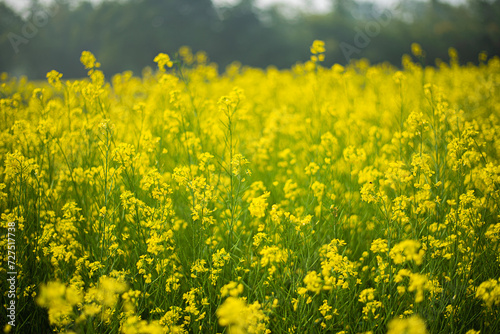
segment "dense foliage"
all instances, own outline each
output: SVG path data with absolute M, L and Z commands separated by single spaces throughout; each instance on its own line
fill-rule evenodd
M 126 72 L 114 76 L 107 82 L 94 56 L 85 50 L 80 59 L 89 75 L 85 80 L 66 80 L 55 70 L 47 74 L 48 83 L 32 82 L 2 74 L 0 92 L 0 190 L 2 278 L 7 271 L 7 245 L 16 245 L 16 327 L 5 325 L 5 331 L 84 333 L 392 333 L 490 333 L 500 330 L 500 216 L 500 59 L 480 56 L 480 65 L 459 66 L 456 50 L 450 49 L 451 61 L 434 68 L 418 65 L 424 51 L 414 43 L 413 56 L 405 56 L 402 71 L 388 65 L 372 66 L 362 60 L 347 66 L 324 67 L 325 43 L 315 40 L 310 60 L 287 70 L 248 68 L 233 64 L 221 76 L 205 55 L 181 48 L 178 60 L 161 53 L 154 58 L 159 70 L 144 72 L 141 78 Z M 2 320 L 6 317 L 8 282 L 2 279 Z M 6 236 L 15 225 L 15 236 Z

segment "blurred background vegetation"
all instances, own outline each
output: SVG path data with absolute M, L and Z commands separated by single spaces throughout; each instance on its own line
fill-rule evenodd
M 256 7 L 254 0 L 241 0 L 230 5 L 217 6 L 210 0 L 121 0 L 97 2 L 58 0 L 43 4 L 36 0 L 32 0 L 27 12 L 16 11 L 0 0 L 0 72 L 7 72 L 14 76 L 26 75 L 31 79 L 43 79 L 48 71 L 54 69 L 64 74 L 64 79 L 86 76 L 79 59 L 82 49 L 94 52 L 107 76 L 130 69 L 138 76 L 146 66 L 154 66 L 153 59 L 161 51 L 173 56 L 181 46 L 186 45 L 197 51 L 206 51 L 211 62 L 217 63 L 221 72 L 233 61 L 256 67 L 274 66 L 284 69 L 309 58 L 309 47 L 314 39 L 324 39 L 327 48 L 325 66 L 335 63 L 346 64 L 351 58 L 368 58 L 372 64 L 386 61 L 400 67 L 402 54 L 409 54 L 412 41 L 421 44 L 426 54 L 425 63 L 433 66 L 437 58 L 448 61 L 448 47 L 454 47 L 458 52 L 461 63 L 478 62 L 478 54 L 485 50 L 489 56 L 500 54 L 500 0 L 469 0 L 459 5 L 433 0 L 427 1 L 404 0 L 390 9 L 382 8 L 373 3 L 351 0 L 332 0 L 329 12 L 316 12 L 291 10 L 279 5 L 263 8 Z

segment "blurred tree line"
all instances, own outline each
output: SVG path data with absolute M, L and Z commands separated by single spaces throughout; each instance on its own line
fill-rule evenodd
M 83 49 L 94 52 L 107 76 L 130 69 L 138 76 L 144 67 L 154 65 L 153 59 L 160 51 L 173 55 L 185 44 L 195 51 L 206 51 L 211 61 L 217 63 L 221 71 L 234 60 L 255 67 L 276 66 L 280 68 L 291 67 L 296 61 L 306 61 L 309 56 L 309 47 L 314 39 L 325 39 L 327 49 L 325 65 L 348 63 L 350 59 L 368 58 L 372 63 L 387 61 L 397 66 L 401 65 L 401 55 L 410 52 L 411 42 L 418 42 L 425 51 L 427 64 L 432 66 L 436 58 L 448 60 L 448 47 L 456 47 L 461 62 L 477 62 L 479 52 L 486 51 L 489 56 L 500 54 L 500 0 L 471 0 L 458 6 L 436 0 L 428 1 L 402 0 L 394 10 L 382 9 L 371 3 L 352 0 L 332 0 L 330 12 L 316 13 L 294 11 L 278 6 L 261 9 L 256 7 L 253 0 L 241 0 L 234 5 L 216 6 L 209 0 L 107 0 L 95 4 L 85 1 L 55 0 L 44 6 L 37 0 L 32 0 L 29 13 L 21 16 L 1 0 L 0 5 L 0 72 L 8 72 L 14 75 L 26 75 L 31 79 L 42 79 L 48 71 L 55 69 L 63 73 L 65 78 L 80 77 L 86 75 L 78 59 Z

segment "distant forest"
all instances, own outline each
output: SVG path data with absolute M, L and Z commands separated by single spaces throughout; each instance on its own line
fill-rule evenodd
M 242 0 L 233 6 L 217 7 L 209 0 L 129 0 L 105 1 L 96 5 L 84 1 L 54 0 L 48 6 L 33 0 L 30 13 L 22 16 L 0 1 L 0 72 L 7 72 L 16 76 L 25 75 L 32 79 L 43 79 L 48 71 L 54 69 L 64 74 L 64 78 L 82 77 L 86 74 L 79 60 L 82 50 L 88 50 L 96 55 L 106 76 L 131 69 L 138 76 L 145 67 L 154 65 L 153 60 L 158 53 L 164 52 L 174 56 L 181 46 L 189 46 L 195 52 L 202 50 L 207 53 L 210 61 L 216 63 L 221 73 L 233 60 L 245 65 L 264 68 L 271 65 L 281 68 L 288 68 L 298 61 L 309 59 L 309 47 L 314 39 L 326 41 L 325 67 L 336 63 L 345 64 L 353 59 L 366 58 L 372 63 L 388 62 L 400 67 L 402 54 L 410 54 L 410 47 L 413 42 L 419 43 L 425 52 L 425 65 L 434 65 L 436 59 L 449 60 L 448 49 L 453 46 L 457 51 L 461 63 L 478 62 L 478 54 L 484 50 L 489 57 L 500 54 L 500 0 L 470 0 L 462 5 L 453 5 L 437 0 L 426 1 L 402 0 L 395 10 L 382 9 L 372 3 L 350 0 L 332 0 L 331 11 L 323 13 L 292 12 L 283 7 L 257 8 L 253 0 Z

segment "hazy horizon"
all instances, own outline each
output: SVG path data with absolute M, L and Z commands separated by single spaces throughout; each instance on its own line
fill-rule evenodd
M 317 12 L 319 13 L 331 10 L 332 0 L 255 0 L 256 6 L 263 9 L 275 5 L 281 5 L 288 6 L 295 9 L 298 9 L 309 12 Z M 19 12 L 29 9 L 30 0 L 1 0 Z M 371 2 L 382 7 L 390 7 L 401 1 L 399 0 L 363 0 L 363 2 Z M 235 4 L 240 0 L 212 0 L 213 3 L 218 6 L 231 5 Z M 464 3 L 466 0 L 443 0 L 446 2 L 456 4 Z M 114 1 L 112 0 L 87 0 L 93 3 L 98 3 L 104 1 Z M 41 3 L 49 3 L 55 0 L 40 0 Z M 416 0 L 419 1 L 426 1 L 424 0 Z

